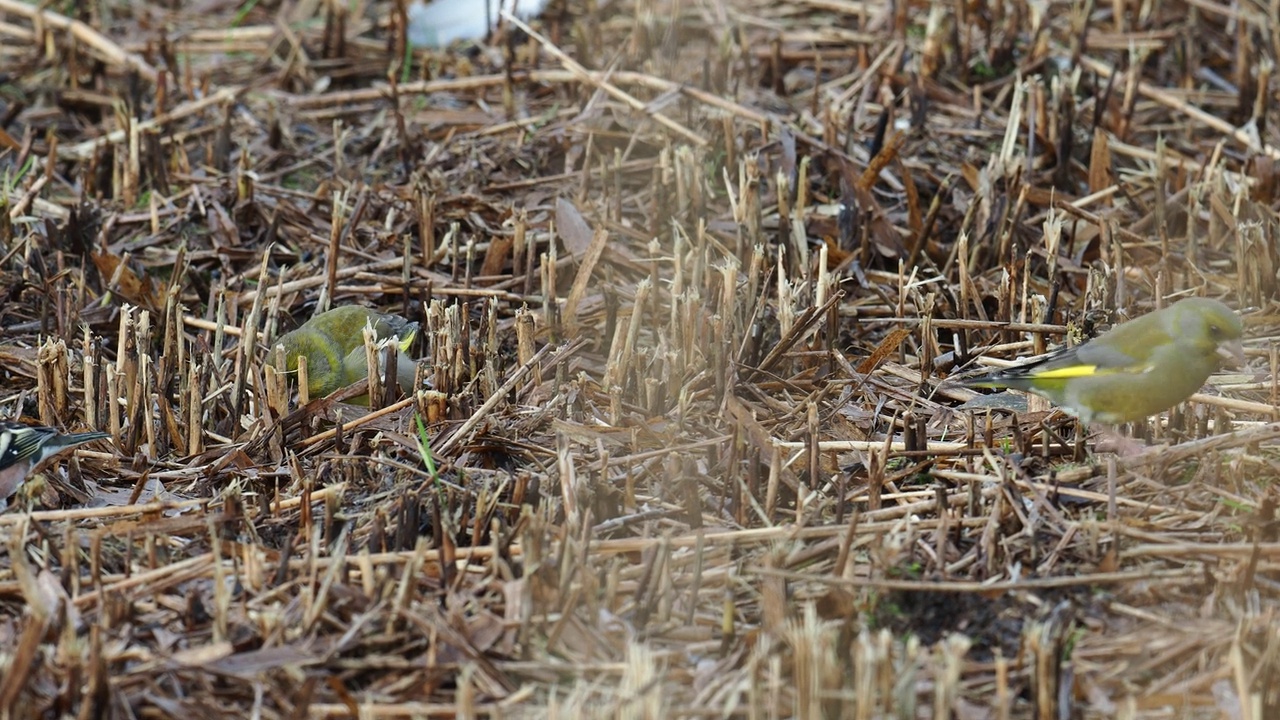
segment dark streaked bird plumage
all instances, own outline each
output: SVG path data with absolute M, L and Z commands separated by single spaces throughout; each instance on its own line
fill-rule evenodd
M 1085 344 L 1054 353 L 1039 360 L 960 382 L 971 387 L 1012 388 L 1040 394 L 1085 422 L 1122 423 L 1150 417 L 1181 402 L 1197 391 L 1228 356 L 1243 364 L 1242 321 L 1236 313 L 1219 301 L 1203 298 L 1187 298 L 1165 308 L 1121 324 Z
M 90 432 L 63 434 L 51 427 L 27 425 L 11 421 L 0 421 L 0 503 L 17 491 L 33 468 L 48 458 L 72 446 L 109 437 L 107 433 L 95 431 Z

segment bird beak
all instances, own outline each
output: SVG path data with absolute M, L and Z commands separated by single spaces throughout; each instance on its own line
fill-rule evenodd
M 1245 356 L 1241 339 L 1236 339 L 1218 346 L 1217 352 L 1220 358 L 1225 361 L 1234 361 L 1231 367 L 1242 368 L 1245 364 Z

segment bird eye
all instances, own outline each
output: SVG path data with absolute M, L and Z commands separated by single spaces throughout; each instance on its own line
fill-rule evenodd
M 1220 326 L 1211 323 L 1208 329 L 1211 336 L 1216 337 L 1221 336 L 1223 331 Z

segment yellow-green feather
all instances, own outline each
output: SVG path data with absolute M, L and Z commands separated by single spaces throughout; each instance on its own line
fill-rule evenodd
M 1118 326 L 1086 344 L 1022 365 L 963 382 L 972 387 L 1021 389 L 1041 395 L 1087 421 L 1096 420 L 1113 423 L 1131 421 L 1153 415 L 1179 403 L 1198 390 L 1220 363 L 1219 350 L 1228 348 L 1239 354 L 1242 323 L 1238 315 L 1216 300 L 1190 298 Z

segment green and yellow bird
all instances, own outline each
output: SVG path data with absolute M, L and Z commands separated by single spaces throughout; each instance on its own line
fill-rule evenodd
M 273 345 L 269 361 L 274 365 L 276 360 L 275 345 L 284 346 L 285 371 L 293 373 L 298 369 L 299 358 L 306 357 L 309 396 L 314 398 L 323 397 L 341 388 L 351 385 L 367 376 L 367 364 L 364 343 L 364 327 L 371 326 L 378 341 L 395 338 L 400 351 L 397 361 L 397 381 L 406 395 L 414 391 L 416 363 L 405 354 L 417 333 L 419 325 L 396 315 L 380 313 L 362 306 L 342 306 L 317 315 L 296 329 L 281 336 Z
M 1196 392 L 1225 359 L 1233 358 L 1243 366 L 1242 321 L 1238 314 L 1219 301 L 1195 297 L 1183 299 L 1165 308 L 1121 324 L 1087 343 L 1051 354 L 1035 361 L 959 382 L 972 387 L 1021 389 L 1043 396 L 1086 423 L 1096 422 L 1116 424 L 1144 419 L 1176 405 Z

